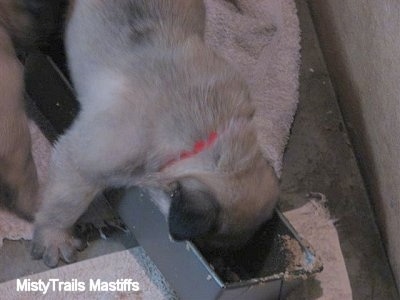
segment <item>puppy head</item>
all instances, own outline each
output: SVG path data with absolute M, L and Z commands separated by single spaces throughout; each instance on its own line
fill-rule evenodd
M 245 244 L 252 236 L 262 223 L 271 217 L 277 201 L 279 191 L 278 181 L 272 168 L 263 157 L 258 147 L 255 134 L 251 127 L 239 126 L 236 132 L 221 136 L 215 146 L 196 157 L 176 164 L 175 169 L 171 172 L 181 175 L 176 178 L 172 186 L 171 201 L 168 217 L 170 234 L 176 240 L 192 240 L 202 248 L 210 250 L 225 248 L 236 248 Z

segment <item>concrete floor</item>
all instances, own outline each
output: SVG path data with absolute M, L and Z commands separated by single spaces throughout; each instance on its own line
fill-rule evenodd
M 307 5 L 305 0 L 297 0 L 302 33 L 302 61 L 300 81 L 300 103 L 285 156 L 282 181 L 281 209 L 285 211 L 303 205 L 307 200 L 306 194 L 310 192 L 321 192 L 327 196 L 329 208 L 333 217 L 338 220 L 337 227 L 345 260 L 351 283 L 354 299 L 399 299 L 388 262 L 383 248 L 366 191 L 358 169 L 356 160 L 344 126 L 335 96 L 319 46 Z M 0 252 L 0 282 L 46 270 L 42 262 L 31 260 L 27 252 L 28 243 L 21 241 L 6 241 Z M 84 259 L 124 249 L 136 245 L 129 241 L 129 236 L 119 233 L 107 241 L 99 240 L 92 243 L 88 249 L 81 253 L 79 259 Z
M 326 195 L 328 199 L 328 206 L 333 218 L 338 220 L 336 224 L 351 284 L 354 299 L 399 299 L 394 283 L 390 267 L 382 245 L 371 207 L 343 121 L 318 42 L 306 0 L 296 0 L 302 34 L 302 62 L 300 74 L 300 102 L 285 156 L 281 186 L 282 188 L 281 207 L 284 211 L 303 205 L 307 200 L 306 194 L 310 192 L 320 192 Z

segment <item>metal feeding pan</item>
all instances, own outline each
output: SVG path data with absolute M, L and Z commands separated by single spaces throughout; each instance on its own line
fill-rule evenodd
M 220 256 L 214 253 L 203 254 L 192 242 L 175 242 L 170 238 L 166 218 L 152 202 L 148 193 L 139 189 L 129 189 L 120 202 L 118 208 L 120 216 L 164 276 L 182 299 L 282 299 L 296 284 L 315 273 L 322 270 L 321 262 L 308 245 L 298 235 L 282 214 L 278 210 L 272 219 L 264 224 L 245 248 L 238 251 Z
M 263 226 L 245 248 L 240 251 L 223 255 L 218 253 L 203 253 L 191 242 L 176 242 L 170 239 L 166 219 L 155 206 L 146 191 L 135 189 L 129 189 L 117 206 L 121 217 L 141 245 L 180 297 L 186 299 L 282 299 L 290 289 L 302 280 L 323 269 L 321 263 L 310 247 L 303 241 L 281 213 L 277 211 L 272 219 Z M 52 141 L 69 126 L 79 110 L 79 105 L 76 101 L 66 73 L 62 57 L 47 56 L 40 53 L 29 56 L 26 62 L 26 90 L 44 117 L 56 131 L 56 136 L 48 136 Z

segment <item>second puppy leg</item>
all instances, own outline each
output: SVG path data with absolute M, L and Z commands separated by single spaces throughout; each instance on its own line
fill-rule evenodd
M 23 78 L 23 68 L 16 56 L 10 37 L 5 29 L 0 26 L 0 60 L 1 64 L 0 73 L 0 181 L 10 192 L 11 196 L 7 205 L 25 218 L 32 219 L 36 208 L 38 184 L 36 171 L 31 152 L 31 139 L 23 101 L 23 93 L 24 89 Z

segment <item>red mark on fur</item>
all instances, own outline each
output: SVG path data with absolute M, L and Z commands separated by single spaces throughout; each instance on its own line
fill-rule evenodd
M 186 150 L 180 153 L 179 157 L 176 159 L 174 159 L 165 164 L 166 165 L 160 169 L 162 170 L 170 166 L 176 162 L 180 160 L 181 160 L 192 157 L 203 151 L 208 148 L 214 144 L 218 136 L 216 132 L 211 132 L 209 136 L 206 140 L 202 140 L 196 141 L 192 149 L 190 150 Z

